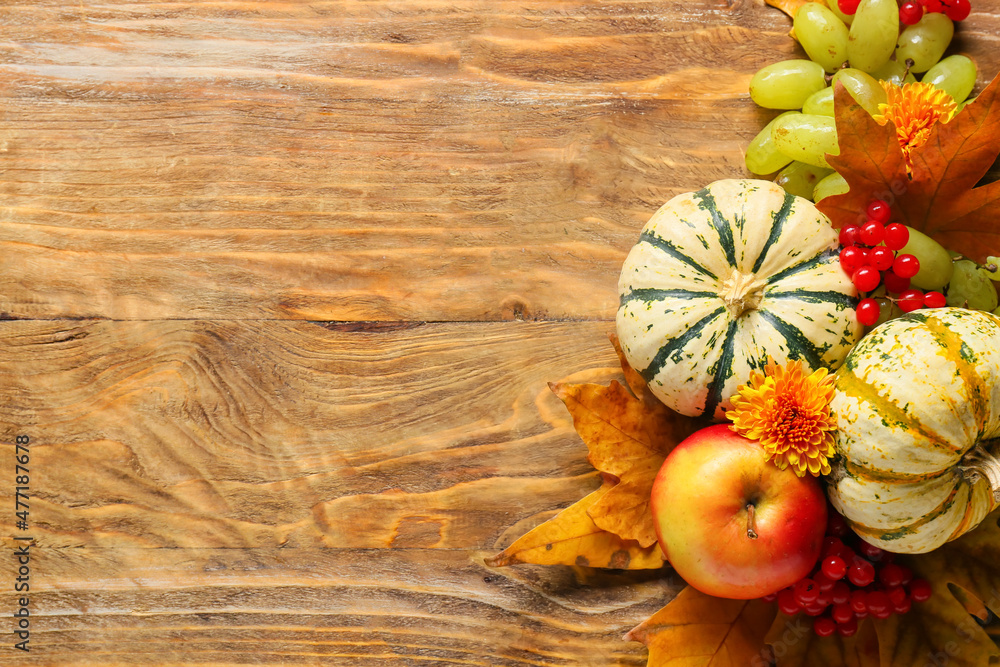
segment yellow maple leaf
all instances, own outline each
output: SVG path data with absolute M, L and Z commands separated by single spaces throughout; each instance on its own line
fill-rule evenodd
M 598 527 L 587 514 L 590 508 L 608 494 L 615 484 L 606 481 L 601 488 L 564 510 L 554 517 L 525 534 L 499 554 L 485 561 L 488 566 L 498 567 L 521 563 L 588 566 L 618 569 L 654 569 L 663 566 L 665 560 L 657 544 L 643 549 L 635 540 L 625 540 L 612 533 Z
M 673 447 L 695 430 L 695 421 L 676 413 L 660 403 L 649 404 L 635 397 L 618 382 L 614 380 L 610 386 L 591 384 L 551 384 L 552 389 L 566 405 L 573 418 L 575 428 L 589 450 L 588 460 L 597 470 L 614 476 L 621 481 L 589 509 L 588 513 L 597 526 L 647 547 L 656 543 L 656 535 L 649 504 L 653 481 L 666 456 Z
M 765 3 L 782 11 L 793 18 L 800 7 L 813 0 L 765 0 Z
M 669 604 L 625 635 L 625 639 L 642 642 L 649 648 L 648 667 L 763 667 L 767 665 L 764 637 L 775 616 L 775 605 L 758 600 L 728 600 L 707 595 L 688 586 Z
M 783 614 L 778 614 L 765 639 L 779 667 L 879 667 L 878 642 L 871 618 L 860 621 L 857 633 L 853 637 L 846 638 L 836 634 L 826 637 L 818 637 L 812 629 L 814 619 L 802 613 L 791 617 Z

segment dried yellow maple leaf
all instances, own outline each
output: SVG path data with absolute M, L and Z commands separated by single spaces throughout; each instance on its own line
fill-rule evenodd
M 813 618 L 803 614 L 790 617 L 779 613 L 765 639 L 776 662 L 779 667 L 879 667 L 878 641 L 870 619 L 861 620 L 857 633 L 853 637 L 845 638 L 837 634 L 827 637 L 819 637 L 812 630 Z
M 695 430 L 694 421 L 678 414 L 659 403 L 650 405 L 636 398 L 616 380 L 609 386 L 590 384 L 551 384 L 552 389 L 566 405 L 573 418 L 575 428 L 589 449 L 588 461 L 598 470 L 621 480 L 589 509 L 588 513 L 596 525 L 625 539 L 637 540 L 643 548 L 656 544 L 656 535 L 649 504 L 653 481 L 666 456 L 673 447 Z
M 524 535 L 499 554 L 486 560 L 487 565 L 497 567 L 521 563 L 587 566 L 620 569 L 654 569 L 664 565 L 664 558 L 658 545 L 643 548 L 635 540 L 625 540 L 612 533 L 599 528 L 587 514 L 588 510 L 613 488 L 614 483 L 606 481 L 600 488 Z
M 672 602 L 625 635 L 625 639 L 642 642 L 649 648 L 648 667 L 751 667 L 767 665 L 764 637 L 775 616 L 775 605 L 757 600 L 731 600 L 711 597 L 689 586 L 682 590 Z
M 795 14 L 802 5 L 814 0 L 765 0 L 765 3 L 782 11 L 794 19 Z

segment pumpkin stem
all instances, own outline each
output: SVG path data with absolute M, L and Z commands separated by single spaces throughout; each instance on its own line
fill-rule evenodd
M 751 539 L 757 539 L 758 535 L 755 529 L 755 506 L 751 503 L 746 505 L 747 515 L 747 536 Z
M 763 298 L 763 294 L 766 281 L 757 279 L 755 275 L 743 273 L 734 268 L 731 276 L 722 283 L 721 290 L 717 293 L 723 299 L 728 310 L 735 319 L 750 310 L 757 310 Z
M 964 477 L 970 484 L 974 484 L 981 479 L 985 479 L 991 488 L 994 504 L 1000 503 L 1000 461 L 985 449 L 981 443 L 977 443 L 963 458 L 958 467 Z

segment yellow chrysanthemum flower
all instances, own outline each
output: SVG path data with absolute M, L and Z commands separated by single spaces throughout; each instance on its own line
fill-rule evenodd
M 873 116 L 874 120 L 884 126 L 889 120 L 894 124 L 907 168 L 908 174 L 911 170 L 911 152 L 926 143 L 933 125 L 938 122 L 947 123 L 955 114 L 957 106 L 953 98 L 947 93 L 929 84 L 921 82 L 906 83 L 901 87 L 889 82 L 881 81 L 886 93 L 887 102 L 878 106 L 879 113 Z
M 733 423 L 730 428 L 741 435 L 760 442 L 771 461 L 781 470 L 791 466 L 797 476 L 829 474 L 831 469 L 828 459 L 834 455 L 833 421 L 828 407 L 834 393 L 833 378 L 824 367 L 807 376 L 800 361 L 792 361 L 782 368 L 769 359 L 764 373 L 753 371 L 748 384 L 739 386 L 737 394 L 731 398 L 732 408 L 725 414 Z

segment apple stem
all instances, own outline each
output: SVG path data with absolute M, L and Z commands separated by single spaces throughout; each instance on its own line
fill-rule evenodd
M 747 512 L 747 535 L 749 539 L 757 539 L 758 535 L 755 529 L 755 506 L 752 504 L 747 504 L 746 508 Z

